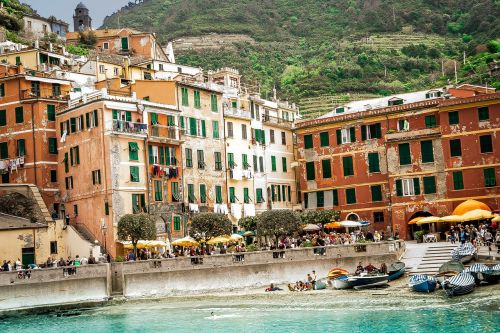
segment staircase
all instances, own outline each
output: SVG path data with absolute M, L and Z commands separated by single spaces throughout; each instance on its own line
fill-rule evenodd
M 451 251 L 456 248 L 460 244 L 451 244 L 447 242 L 446 243 L 432 243 L 428 246 L 424 255 L 421 259 L 419 264 L 412 268 L 409 274 L 411 275 L 420 274 L 427 274 L 432 275 L 437 274 L 441 265 L 446 262 L 451 260 Z

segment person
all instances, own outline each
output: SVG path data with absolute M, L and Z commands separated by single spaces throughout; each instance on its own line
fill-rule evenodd
M 288 286 L 289 291 L 293 292 L 297 290 L 296 289 L 294 285 L 293 287 L 290 283 L 286 286 Z
M 282 289 L 278 287 L 275 287 L 273 283 L 272 283 L 269 285 L 271 286 L 265 289 L 266 292 L 281 291 Z
M 453 226 L 452 226 L 449 232 L 449 239 L 451 244 L 455 244 L 456 239 L 455 238 L 455 231 Z
M 96 261 L 94 256 L 92 255 L 90 255 L 88 260 L 88 264 L 96 264 Z
M 6 260 L 4 260 L 1 268 L 2 271 L 8 271 L 8 265 Z
M 495 242 L 496 242 L 497 249 L 497 253 L 500 253 L 500 231 L 497 231 L 496 234 Z
M 366 234 L 365 239 L 368 241 L 372 241 L 373 243 L 374 239 L 374 236 L 369 230 Z
M 361 262 L 360 261 L 356 269 L 355 274 L 355 275 L 359 275 L 364 272 L 364 268 Z
M 18 270 L 18 271 L 23 269 L 23 266 L 21 261 L 19 257 L 15 263 L 15 269 Z
M 315 270 L 312 271 L 311 279 L 312 277 L 311 284 L 313 289 L 315 289 L 317 277 Z
M 88 259 L 85 257 L 84 256 L 81 260 L 81 265 L 87 265 L 88 263 Z
M 490 230 L 486 230 L 484 234 L 484 237 L 485 245 L 488 246 L 489 251 L 491 251 L 491 245 L 493 238 L 493 236 Z
M 71 215 L 67 214 L 65 216 L 65 221 L 66 225 L 70 225 L 70 216 Z
M 387 274 L 387 267 L 385 263 L 382 263 L 380 268 L 380 272 L 383 274 Z
M 75 267 L 79 267 L 81 264 L 81 260 L 78 254 L 77 254 L 74 261 L 74 265 Z

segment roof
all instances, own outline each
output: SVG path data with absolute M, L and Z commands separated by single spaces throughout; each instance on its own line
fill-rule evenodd
M 115 37 L 119 35 L 123 30 L 127 31 L 129 35 L 142 34 L 148 34 L 153 35 L 153 33 L 145 32 L 138 31 L 130 28 L 123 28 L 119 29 L 104 29 L 92 30 L 92 31 L 96 37 L 96 38 Z M 79 37 L 79 32 L 68 32 L 66 35 L 67 40 L 78 39 Z
M 81 1 L 76 7 L 76 9 L 88 9 L 85 4 L 84 5 Z
M 37 223 L 33 223 L 28 219 L 7 214 L 1 213 L 0 214 L 0 230 L 22 229 L 33 228 L 37 228 L 46 227 L 46 225 L 45 224 Z
M 458 205 L 454 210 L 452 214 L 455 215 L 463 215 L 463 214 L 476 209 L 481 209 L 489 211 L 491 211 L 491 210 L 488 205 L 482 202 L 475 200 L 470 199 L 463 202 Z

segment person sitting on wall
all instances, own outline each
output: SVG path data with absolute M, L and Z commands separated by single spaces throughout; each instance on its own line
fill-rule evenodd
M 278 287 L 275 287 L 273 283 L 272 284 L 271 282 L 270 287 L 266 288 L 265 291 L 268 292 L 278 291 L 282 291 L 282 289 Z

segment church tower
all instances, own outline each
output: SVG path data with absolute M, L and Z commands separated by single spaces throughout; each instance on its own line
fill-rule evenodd
M 92 28 L 91 23 L 92 20 L 89 14 L 89 11 L 87 7 L 81 2 L 76 6 L 75 13 L 73 17 L 74 21 L 74 31 L 77 32 L 86 30 L 87 28 L 91 29 Z

